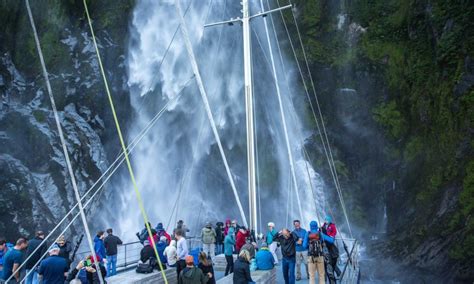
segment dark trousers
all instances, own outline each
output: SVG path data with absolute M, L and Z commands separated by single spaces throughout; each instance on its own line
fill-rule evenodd
M 227 263 L 225 271 L 225 276 L 226 276 L 231 273 L 233 273 L 234 265 L 234 260 L 232 254 L 231 256 L 225 255 L 225 258 Z
M 178 262 L 176 264 L 176 269 L 177 271 L 178 283 L 179 281 L 180 272 L 186 267 L 186 263 L 185 260 L 178 260 Z
M 294 284 L 295 282 L 295 269 L 296 259 L 295 257 L 289 258 L 283 257 L 282 262 L 282 269 L 285 282 L 285 284 Z

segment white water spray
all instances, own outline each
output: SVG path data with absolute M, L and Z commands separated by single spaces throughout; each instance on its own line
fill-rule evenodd
M 207 221 L 222 221 L 226 218 L 239 218 L 238 209 L 201 100 L 197 86 L 193 81 L 184 91 L 182 98 L 169 107 L 168 111 L 131 156 L 147 212 L 154 227 L 158 221 L 167 224 L 180 188 L 182 192 L 177 205 L 178 213 L 171 220 L 171 228 L 177 219 L 183 219 L 192 230 L 191 235 Z M 245 120 L 245 105 L 243 86 L 242 32 L 240 24 L 203 29 L 203 24 L 239 16 L 241 7 L 236 1 L 181 1 L 183 10 L 190 6 L 185 18 L 211 107 L 236 185 L 247 213 L 247 172 Z M 138 1 L 134 11 L 128 59 L 129 81 L 133 106 L 137 114 L 129 137 L 134 137 L 147 123 L 159 108 L 176 95 L 193 74 L 181 35 L 177 35 L 162 65 L 160 64 L 179 23 L 172 0 L 166 1 Z M 254 73 L 256 127 L 258 131 L 259 179 L 261 198 L 262 222 L 273 221 L 280 227 L 287 226 L 283 222 L 286 216 L 288 183 L 291 179 L 288 156 L 271 67 L 266 60 L 264 52 L 268 58 L 268 47 L 263 43 L 263 52 L 256 39 L 265 39 L 263 20 L 257 18 L 251 22 L 252 34 L 252 45 Z M 295 162 L 300 196 L 303 203 L 303 216 L 299 216 L 298 209 L 291 213 L 292 218 L 301 218 L 304 224 L 323 214 L 324 194 L 324 185 L 319 175 L 310 167 L 310 171 L 316 203 L 313 199 L 302 150 L 302 144 L 310 132 L 304 128 L 297 115 L 304 112 L 296 110 L 287 88 L 282 81 L 281 92 L 291 149 Z M 121 205 L 120 228 L 122 232 L 135 232 L 143 226 L 128 180 L 124 176 L 121 191 Z M 290 79 L 292 94 L 298 94 L 297 80 Z M 251 13 L 260 11 L 257 1 L 252 1 Z M 288 72 L 282 68 L 281 62 L 276 62 L 277 73 Z M 292 208 L 297 208 L 294 197 Z M 293 66 L 285 61 L 287 68 Z M 275 38 L 271 37 L 275 47 Z

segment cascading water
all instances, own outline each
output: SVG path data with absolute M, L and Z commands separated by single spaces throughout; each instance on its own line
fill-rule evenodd
M 153 225 L 160 221 L 171 230 L 177 219 L 184 219 L 191 231 L 191 235 L 206 222 L 234 218 L 239 220 L 239 212 L 200 97 L 192 72 L 180 31 L 178 31 L 172 44 L 168 49 L 179 23 L 173 1 L 138 1 L 133 15 L 131 38 L 128 57 L 129 83 L 133 105 L 137 115 L 130 132 L 130 138 L 134 138 L 168 100 L 176 100 L 132 154 L 132 160 L 140 190 L 143 196 L 146 210 Z M 304 158 L 302 148 L 304 141 L 310 134 L 300 122 L 283 74 L 297 74 L 283 69 L 280 61 L 276 61 L 283 103 L 295 165 L 299 191 L 305 216 L 299 216 L 294 192 L 288 193 L 291 178 L 287 151 L 273 77 L 268 60 L 268 48 L 262 18 L 257 18 L 251 21 L 253 59 L 258 163 L 257 184 L 260 195 L 261 224 L 259 229 L 264 229 L 267 221 L 274 221 L 278 227 L 288 226 L 283 220 L 301 219 L 306 224 L 317 215 L 322 215 L 325 202 L 322 180 Z M 187 11 L 185 17 L 211 107 L 244 210 L 248 213 L 246 139 L 243 76 L 242 30 L 240 25 L 203 28 L 203 24 L 241 16 L 240 3 L 233 1 L 181 1 L 182 9 Z M 136 231 L 143 226 L 138 207 L 128 177 L 124 176 L 122 181 L 120 228 L 122 232 Z M 299 92 L 296 79 L 290 76 L 292 94 Z M 251 13 L 260 11 L 257 1 L 252 1 Z M 308 178 L 308 171 L 312 181 L 315 203 Z M 271 25 L 272 46 L 276 46 Z M 177 213 L 172 214 L 177 199 Z M 285 61 L 286 68 L 294 66 Z M 279 58 L 276 49 L 274 57 Z M 181 97 L 176 99 L 182 89 Z M 287 208 L 292 208 L 288 215 Z

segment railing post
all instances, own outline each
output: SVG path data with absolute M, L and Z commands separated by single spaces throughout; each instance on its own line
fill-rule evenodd
M 127 245 L 129 244 L 125 244 L 124 247 L 124 267 L 127 267 Z

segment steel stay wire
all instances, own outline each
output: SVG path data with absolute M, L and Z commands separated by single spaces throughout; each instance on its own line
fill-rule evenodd
M 128 150 L 130 154 L 133 150 L 152 127 L 158 120 L 170 104 L 176 99 L 176 102 L 181 96 L 183 90 L 187 87 L 189 82 L 193 79 L 194 76 L 192 76 L 181 90 L 176 97 L 169 101 L 167 103 L 157 114 L 149 123 L 132 142 L 128 146 L 127 150 Z M 88 200 L 84 203 L 84 209 L 88 206 L 105 185 L 108 181 L 123 163 L 125 159 L 123 156 L 123 151 L 121 154 L 95 183 L 82 197 L 81 200 L 85 199 L 85 198 L 94 188 L 98 183 L 107 173 L 112 168 L 115 163 L 119 162 L 118 164 L 106 178 L 99 187 Z M 60 226 L 74 210 L 77 206 L 77 204 L 70 209 L 70 210 L 56 226 L 52 230 L 44 239 L 32 253 L 24 260 L 22 264 L 25 264 L 27 260 L 31 258 L 40 248 L 52 235 Z M 78 212 L 58 236 L 58 237 L 64 234 L 72 225 L 79 215 Z M 40 259 L 33 267 L 37 267 L 42 259 L 47 255 L 49 250 L 54 244 L 54 241 L 45 253 Z
M 284 25 L 287 36 L 288 36 L 290 45 L 296 61 L 297 65 L 305 91 L 308 100 L 312 111 L 313 116 L 315 120 L 318 131 L 320 133 L 324 151 L 329 164 L 330 170 L 339 198 L 340 203 L 343 210 L 344 216 L 346 220 L 351 237 L 352 237 L 352 233 L 349 220 L 347 214 L 343 197 L 339 187 L 339 184 L 336 178 L 337 172 L 335 174 L 335 168 L 331 160 L 327 147 L 330 147 L 330 145 L 326 145 L 326 142 L 322 134 L 323 132 L 319 124 L 319 120 L 316 117 L 314 107 L 309 96 L 309 91 L 299 62 L 296 53 L 286 22 L 283 15 L 283 11 L 279 11 Z M 280 6 L 279 0 L 277 1 L 278 6 Z M 323 123 L 325 121 L 320 121 Z M 304 51 L 304 45 L 303 48 Z M 322 116 L 322 114 L 319 115 Z
M 65 139 L 60 121 L 58 112 L 50 83 L 48 74 L 44 60 L 39 38 L 29 2 L 29 0 L 25 0 L 27 10 L 29 19 L 33 32 L 35 42 L 42 69 L 42 71 L 45 81 L 47 90 L 53 111 L 54 117 L 60 140 L 67 167 L 74 193 L 79 209 L 90 251 L 93 257 L 93 263 L 98 267 L 99 267 L 97 258 L 87 221 L 77 185 L 74 172 L 71 163 Z M 22 267 L 18 267 L 6 281 L 7 282 L 13 278 L 14 276 Z M 101 284 L 105 283 L 99 269 L 98 275 L 99 281 Z M 26 277 L 19 282 L 22 283 L 26 280 Z M 33 270 L 28 273 L 29 275 Z

